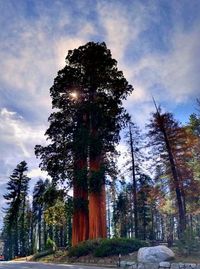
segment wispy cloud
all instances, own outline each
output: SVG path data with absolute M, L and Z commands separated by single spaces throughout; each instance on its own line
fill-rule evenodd
M 124 3 L 118 1 L 116 2 L 108 2 L 102 1 L 104 2 L 99 2 L 98 7 L 99 20 L 105 31 L 105 38 L 108 45 L 111 49 L 113 56 L 120 61 L 124 57 L 129 45 L 133 44 L 139 38 L 139 34 L 147 28 L 149 21 L 154 18 L 150 16 L 154 9 L 154 4 L 147 9 L 145 5 L 144 5 L 138 1 L 134 1 L 129 4 L 131 5 L 124 5 Z
M 1 163 L 5 163 L 5 166 L 10 169 L 6 169 L 6 171 L 2 171 L 5 177 L 10 174 L 5 175 L 7 174 L 11 168 L 13 170 L 17 163 L 23 160 L 32 160 L 34 153 L 34 147 L 36 143 L 46 143 L 43 135 L 44 131 L 44 126 L 39 125 L 35 125 L 31 127 L 27 122 L 25 122 L 23 118 L 15 112 L 9 111 L 5 108 L 0 110 L 0 131 L 1 135 L 0 144 L 1 151 L 0 160 Z
M 143 88 L 140 92 L 143 97 L 145 88 L 147 99 L 149 96 L 148 91 L 150 90 L 158 96 L 160 100 L 168 100 L 176 103 L 185 102 L 193 96 L 197 96 L 200 92 L 199 87 L 200 79 L 198 75 L 199 65 L 198 57 L 200 45 L 199 37 L 200 29 L 197 28 L 190 32 L 176 32 L 171 35 L 172 46 L 168 53 L 162 54 L 145 55 L 142 59 L 135 64 L 134 69 L 135 71 L 133 77 Z M 137 95 L 132 98 L 140 99 Z M 156 88 L 160 86 L 160 91 Z

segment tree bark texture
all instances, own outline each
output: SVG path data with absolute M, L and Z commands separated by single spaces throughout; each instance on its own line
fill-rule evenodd
M 85 206 L 86 207 L 75 207 L 74 210 L 73 218 L 72 233 L 72 246 L 73 246 L 79 243 L 79 242 L 87 240 L 89 235 L 89 231 L 88 212 L 88 208 L 86 208 L 87 203 L 88 199 L 88 193 L 87 186 L 85 187 L 81 186 L 77 183 L 77 179 L 75 177 L 74 182 L 73 191 L 74 195 L 73 195 L 75 200 L 80 198 L 80 201 L 84 202 Z M 83 169 L 88 166 L 87 165 L 87 161 L 85 160 L 80 160 L 76 162 L 76 169 Z M 87 182 L 84 183 L 87 185 Z
M 135 234 L 135 238 L 138 238 L 138 216 L 137 199 L 137 186 L 135 172 L 135 162 L 134 153 L 133 140 L 131 128 L 130 123 L 129 124 L 129 131 L 130 141 L 131 155 L 132 171 L 133 188 L 133 194 L 134 210 L 134 218 Z
M 105 184 L 102 184 L 100 190 L 98 191 L 93 191 L 89 193 L 89 237 L 90 239 L 101 238 L 106 238 L 107 234 L 106 223 L 106 201 Z M 98 172 L 100 169 L 100 158 L 98 157 L 90 161 L 90 168 L 91 172 Z

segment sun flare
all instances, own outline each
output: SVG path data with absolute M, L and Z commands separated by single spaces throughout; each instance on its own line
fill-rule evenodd
M 74 92 L 70 93 L 70 96 L 75 99 L 79 98 L 78 97 L 78 96 L 77 92 Z

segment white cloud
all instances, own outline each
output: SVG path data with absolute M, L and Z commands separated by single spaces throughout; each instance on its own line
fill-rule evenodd
M 151 31 L 150 25 L 153 21 L 158 26 L 162 21 L 162 15 L 157 3 L 151 3 L 152 5 L 145 5 L 137 1 L 127 6 L 118 2 L 107 2 L 103 1 L 98 3 L 97 7 L 100 21 L 105 32 L 105 40 L 113 55 L 118 61 L 119 69 L 122 69 L 126 78 L 134 86 L 135 90 L 125 103 L 124 103 L 131 114 L 135 115 L 139 122 L 143 122 L 149 118 L 149 113 L 153 110 L 152 97 L 153 94 L 159 104 L 168 101 L 171 110 L 173 110 L 177 105 L 186 103 L 200 95 L 200 87 L 199 89 L 200 79 L 199 73 L 200 67 L 199 57 L 200 39 L 200 26 L 198 23 L 186 30 L 183 26 L 183 23 L 180 18 L 181 14 L 176 14 L 172 19 L 173 26 L 167 33 L 163 32 L 163 41 L 166 45 L 166 50 L 152 50 L 150 46 L 153 44 L 147 42 L 140 50 L 143 53 L 132 61 L 127 61 L 128 57 L 135 52 L 131 50 L 131 44 L 137 46 L 141 45 L 140 34 L 147 30 Z M 149 32 L 147 31 L 146 34 L 148 37 Z
M 74 50 L 72 49 L 77 48 L 82 45 L 83 45 L 87 42 L 85 38 L 75 38 L 77 37 L 72 38 L 66 37 L 62 37 L 64 38 L 60 38 L 55 44 L 55 49 L 54 47 L 56 57 L 55 58 L 57 65 L 59 68 L 63 68 L 65 65 L 65 59 L 67 55 L 68 50 Z
M 189 32 L 183 32 L 179 31 L 174 33 L 172 37 L 172 51 L 167 55 L 165 57 L 162 62 L 159 63 L 162 68 L 161 79 L 164 85 L 164 82 L 172 100 L 175 100 L 177 103 L 186 101 L 197 94 L 200 94 L 200 90 L 199 86 L 200 82 L 200 78 L 198 74 L 200 69 L 199 57 L 200 39 L 199 40 L 200 32 L 200 27 L 198 24 L 197 28 Z
M 97 6 L 100 21 L 105 31 L 105 38 L 106 42 L 111 50 L 113 57 L 120 61 L 122 61 L 128 45 L 130 45 L 137 41 L 139 34 L 147 28 L 150 21 L 155 20 L 154 16 L 151 15 L 154 11 L 156 7 L 152 4 L 147 7 L 145 5 L 138 1 L 133 2 L 128 5 L 124 5 L 124 3 L 117 2 L 107 2 L 99 2 Z
M 200 43 L 199 37 L 200 29 L 197 28 L 190 32 L 182 32 L 180 29 L 171 35 L 171 40 L 172 46 L 170 50 L 164 54 L 151 54 L 145 55 L 140 61 L 136 63 L 132 70 L 134 70 L 132 80 L 139 84 L 139 95 L 134 99 L 147 101 L 150 95 L 149 91 L 151 88 L 152 93 L 156 92 L 156 96 L 160 101 L 165 100 L 173 101 L 176 104 L 183 102 L 187 102 L 191 97 L 197 97 L 200 92 L 199 86 L 200 80 L 198 73 L 200 66 L 198 58 Z M 154 87 L 158 87 L 160 84 L 160 89 L 153 89 Z
M 47 172 L 43 171 L 42 172 L 40 168 L 34 168 L 30 170 L 27 174 L 28 177 L 33 178 L 47 178 L 48 175 Z
M 9 111 L 5 108 L 0 110 L 0 138 L 1 154 L 0 161 L 6 163 L 10 165 L 16 164 L 16 160 L 20 161 L 24 159 L 28 159 L 34 157 L 34 148 L 35 144 L 40 143 L 45 143 L 44 135 L 45 126 L 36 125 L 32 126 L 26 122 L 24 120 L 21 116 L 18 116 L 15 112 Z
M 15 168 L 17 164 L 24 160 L 26 161 L 29 169 L 28 176 L 34 179 L 30 183 L 32 189 L 38 177 L 46 178 L 46 173 L 42 172 L 39 168 L 35 168 L 39 165 L 34 155 L 34 146 L 37 144 L 45 144 L 44 133 L 46 126 L 36 125 L 31 125 L 31 123 L 26 122 L 23 118 L 15 112 L 10 111 L 6 108 L 2 108 L 4 109 L 0 109 L 0 146 L 1 150 L 0 159 L 0 163 L 1 167 L 0 172 L 0 180 L 1 190 L 0 194 L 1 208 L 6 204 L 3 198 L 2 200 L 2 196 L 6 191 L 6 184 L 10 175 Z

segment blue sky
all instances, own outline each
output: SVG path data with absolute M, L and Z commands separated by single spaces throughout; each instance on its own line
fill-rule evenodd
M 41 174 L 34 153 L 34 145 L 45 142 L 44 133 L 48 125 L 47 120 L 51 110 L 51 101 L 49 95 L 49 91 L 58 70 L 64 66 L 64 60 L 69 49 L 73 49 L 90 41 L 105 41 L 113 56 L 118 62 L 118 67 L 123 71 L 125 76 L 135 89 L 133 93 L 124 104 L 134 120 L 142 126 L 146 123 L 153 108 L 151 95 L 167 110 L 174 113 L 176 118 L 182 122 L 186 122 L 190 114 L 195 111 L 195 99 L 200 96 L 200 63 L 199 59 L 200 47 L 200 0 L 194 0 L 148 0 L 126 0 L 122 1 L 82 0 L 0 0 L 0 71 L 0 193 L 1 206 L 3 206 L 2 193 L 4 193 L 7 180 L 12 171 L 20 161 L 26 160 L 29 167 L 29 175 L 33 178 L 32 185 Z

